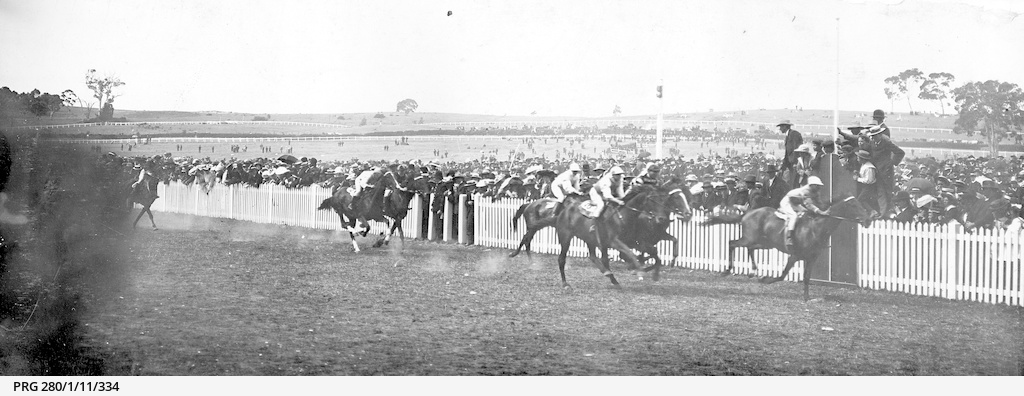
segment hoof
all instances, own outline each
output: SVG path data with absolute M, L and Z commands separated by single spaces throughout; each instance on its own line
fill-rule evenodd
M 720 276 L 724 277 L 732 275 L 731 271 L 726 270 L 719 273 Z
M 385 246 L 389 246 L 389 242 L 391 241 L 388 240 L 384 240 L 384 244 Z
M 509 258 L 513 258 L 517 256 L 518 254 L 518 252 L 512 252 L 514 253 L 510 253 L 507 257 Z
M 158 231 L 159 229 L 155 227 L 154 228 L 153 226 L 152 231 Z
M 765 276 L 759 279 L 759 282 L 763 284 L 770 284 L 775 283 L 779 281 L 779 279 Z

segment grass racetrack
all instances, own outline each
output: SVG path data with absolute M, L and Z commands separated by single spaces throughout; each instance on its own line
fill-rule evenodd
M 129 267 L 111 293 L 97 293 L 82 316 L 84 346 L 105 363 L 107 374 L 167 375 L 855 375 L 1024 375 L 1024 326 L 1021 309 L 849 288 L 812 286 L 812 302 L 802 302 L 800 284 L 785 282 L 764 286 L 749 278 L 672 268 L 664 270 L 662 282 L 640 281 L 613 262 L 623 288 L 617 291 L 584 259 L 570 259 L 566 277 L 574 289 L 561 289 L 554 255 L 506 259 L 507 250 L 412 241 L 380 249 L 368 248 L 371 238 L 360 238 L 365 251 L 353 254 L 346 234 L 306 229 L 157 213 L 160 231 L 138 230 L 130 239 Z

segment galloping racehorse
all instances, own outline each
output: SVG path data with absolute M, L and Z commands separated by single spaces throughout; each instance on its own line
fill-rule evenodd
M 133 223 L 133 228 L 136 228 L 139 221 L 144 214 L 148 214 L 153 230 L 157 230 L 152 212 L 151 211 L 151 206 L 158 197 L 157 190 L 158 180 L 147 174 L 143 181 L 139 184 L 138 188 L 133 189 L 129 187 L 126 202 L 129 215 L 135 203 L 141 204 L 142 209 Z
M 361 232 L 364 237 L 368 231 L 368 220 L 383 222 L 389 225 L 389 231 L 385 237 L 375 243 L 374 248 L 389 243 L 391 237 L 397 229 L 400 237 L 404 243 L 404 231 L 401 225 L 409 210 L 409 203 L 416 193 L 425 194 L 429 191 L 427 178 L 419 177 L 410 182 L 408 187 L 402 187 L 393 172 L 388 172 L 380 180 L 375 188 L 364 191 L 364 195 L 353 202 L 353 198 L 346 188 L 339 188 L 333 195 L 322 202 L 317 210 L 332 209 L 338 214 L 343 225 L 349 231 L 355 253 L 360 251 L 358 244 L 355 239 L 355 233 Z M 387 187 L 393 191 L 388 197 L 384 197 L 384 191 Z M 356 228 L 357 220 L 366 227 L 361 230 Z
M 785 221 L 775 215 L 775 208 L 763 207 L 748 212 L 741 217 L 733 215 L 713 217 L 702 224 L 706 226 L 729 223 L 741 223 L 742 235 L 740 239 L 728 241 L 728 249 L 729 265 L 722 275 L 727 275 L 733 270 L 734 250 L 739 247 L 747 247 L 753 270 L 757 268 L 753 253 L 754 249 L 776 249 L 790 256 L 782 273 L 778 278 L 763 277 L 760 283 L 774 283 L 784 279 L 797 261 L 804 260 L 804 272 L 803 277 L 805 301 L 809 299 L 810 265 L 824 249 L 830 235 L 843 220 L 860 222 L 865 227 L 870 225 L 872 218 L 870 214 L 858 200 L 851 196 L 843 199 L 837 199 L 826 212 L 827 216 L 804 215 L 797 221 L 792 250 L 788 249 L 785 243 Z
M 561 248 L 558 258 L 559 270 L 564 288 L 570 288 L 565 278 L 564 268 L 572 237 L 580 238 L 587 245 L 591 262 L 617 287 L 620 287 L 609 267 L 608 249 L 612 248 L 620 252 L 620 257 L 624 258 L 631 273 L 635 274 L 638 266 L 637 258 L 630 249 L 619 237 L 624 229 L 624 221 L 634 220 L 641 214 L 665 209 L 665 196 L 644 192 L 634 196 L 621 207 L 613 203 L 607 204 L 599 216 L 604 226 L 597 228 L 595 219 L 587 217 L 580 211 L 582 200 L 567 200 L 558 215 L 555 226 Z M 600 247 L 602 251 L 600 262 L 596 256 L 595 250 Z
M 646 213 L 639 215 L 634 222 L 630 217 L 624 217 L 624 228 L 619 238 L 628 246 L 640 252 L 639 262 L 641 266 L 646 263 L 647 258 L 653 258 L 655 262 L 653 266 L 645 267 L 644 271 L 654 270 L 652 280 L 658 280 L 662 261 L 657 253 L 656 243 L 664 240 L 673 242 L 673 253 L 678 252 L 678 239 L 667 232 L 667 228 L 671 223 L 668 213 L 676 213 L 684 222 L 689 221 L 692 216 L 691 199 L 687 190 L 671 182 L 657 188 L 649 187 L 643 187 L 641 191 L 649 191 L 653 194 L 664 195 L 663 204 L 653 203 L 653 207 Z M 654 202 L 663 202 L 659 200 Z

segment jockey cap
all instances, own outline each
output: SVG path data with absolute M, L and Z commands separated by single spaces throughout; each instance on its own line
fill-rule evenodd
M 810 176 L 807 181 L 808 185 L 817 185 L 822 186 L 824 185 L 820 178 L 816 176 Z

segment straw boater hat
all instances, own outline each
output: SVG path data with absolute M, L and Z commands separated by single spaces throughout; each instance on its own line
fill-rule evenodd
M 793 124 L 787 119 L 783 119 L 785 120 L 781 120 L 776 126 L 787 125 L 792 126 Z

